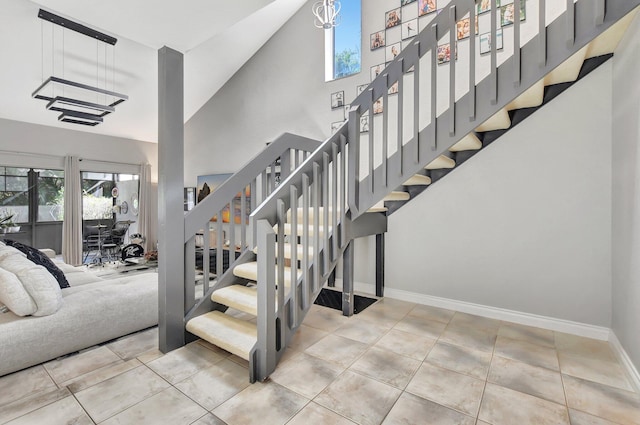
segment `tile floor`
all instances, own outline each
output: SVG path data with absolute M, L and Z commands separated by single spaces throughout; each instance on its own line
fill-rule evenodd
M 0 424 L 107 424 L 228 425 L 391 424 L 574 424 L 640 424 L 640 398 L 607 343 L 603 342 L 385 298 L 355 317 L 345 318 L 337 311 L 314 305 L 280 364 L 267 382 L 249 385 L 247 362 L 200 340 L 163 356 L 157 349 L 156 328 L 0 378 Z

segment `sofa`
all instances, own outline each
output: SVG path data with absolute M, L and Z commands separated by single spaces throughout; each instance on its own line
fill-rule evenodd
M 61 262 L 53 261 L 68 283 L 68 287 L 62 288 L 43 266 L 25 263 L 26 255 L 0 241 L 0 292 L 0 304 L 6 305 L 0 314 L 0 376 L 13 372 L 156 325 L 158 321 L 158 273 L 149 273 L 118 275 L 108 278 L 100 277 L 83 267 L 74 267 Z M 18 280 L 26 290 L 27 298 L 17 282 Z M 16 297 L 21 303 L 14 302 Z M 30 272 L 23 272 L 26 267 Z

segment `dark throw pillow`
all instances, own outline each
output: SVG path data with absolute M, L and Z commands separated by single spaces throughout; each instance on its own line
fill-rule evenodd
M 4 242 L 8 245 L 13 247 L 26 254 L 27 258 L 35 264 L 43 266 L 57 281 L 61 289 L 70 287 L 65 275 L 47 256 L 37 249 L 12 240 L 5 240 Z

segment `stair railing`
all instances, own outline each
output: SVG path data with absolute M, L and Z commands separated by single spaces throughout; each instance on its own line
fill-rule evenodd
M 210 311 L 212 304 L 210 296 L 213 291 L 230 283 L 223 279 L 227 270 L 232 270 L 238 259 L 251 255 L 253 247 L 248 230 L 248 217 L 277 187 L 279 179 L 284 180 L 320 145 L 318 141 L 296 135 L 285 133 L 276 139 L 252 159 L 238 172 L 234 174 L 200 202 L 190 211 L 186 213 L 184 222 L 185 230 L 185 309 L 187 319 L 200 312 Z M 203 289 L 202 298 L 196 300 L 195 288 L 196 258 L 197 252 L 202 254 L 202 275 Z M 209 253 L 215 251 L 215 264 L 211 266 Z M 211 268 L 214 272 L 216 277 L 215 285 L 211 286 Z M 228 256 L 228 268 L 224 265 L 225 250 Z M 211 240 L 211 231 L 215 232 L 215 239 Z M 227 235 L 226 240 L 223 236 L 223 232 Z
M 387 194 L 440 155 L 447 154 L 449 148 L 538 81 L 609 26 L 634 8 L 623 0 L 608 0 L 605 16 L 604 0 L 564 0 L 564 10 L 556 11 L 557 17 L 547 8 L 545 0 L 527 0 L 526 4 L 536 4 L 539 18 L 525 35 L 520 19 L 514 19 L 512 33 L 514 52 L 498 55 L 496 43 L 492 43 L 487 57 L 476 55 L 476 33 L 471 31 L 468 52 L 458 51 L 459 66 L 454 59 L 440 66 L 438 60 L 447 61 L 443 40 L 455 47 L 457 22 L 467 16 L 474 23 L 477 11 L 475 0 L 454 0 L 419 34 L 351 104 L 348 121 L 304 161 L 251 215 L 251 228 L 258 251 L 258 340 L 250 357 L 252 381 L 265 379 L 274 369 L 284 349 L 343 252 L 349 247 L 356 219 Z M 491 40 L 497 40 L 498 8 L 495 0 L 490 1 Z M 285 287 L 285 242 L 291 243 L 290 289 Z M 369 125 L 367 144 L 361 143 L 361 120 L 364 116 Z M 398 84 L 395 110 L 388 93 L 394 84 Z M 514 10 L 518 11 L 526 0 L 514 0 Z M 464 56 L 469 68 L 461 72 Z M 557 41 L 561 38 L 565 42 L 552 45 L 547 40 Z M 500 28 L 506 42 L 506 29 Z M 393 121 L 401 124 L 392 128 Z
M 361 133 L 359 126 L 350 126 L 347 139 L 349 150 L 349 208 L 354 219 L 440 155 L 450 156 L 448 149 L 550 72 L 627 12 L 633 9 L 633 5 L 623 0 L 609 0 L 605 11 L 605 0 L 560 0 L 553 2 L 542 0 L 513 0 L 514 18 L 509 26 L 500 26 L 504 18 L 495 0 L 490 1 L 491 32 L 482 36 L 480 47 L 484 46 L 487 39 L 504 41 L 504 50 L 498 53 L 498 43 L 490 43 L 490 50 L 482 55 L 477 50 L 476 40 L 481 36 L 473 30 L 477 18 L 486 19 L 478 15 L 478 6 L 474 0 L 453 0 L 427 25 L 351 104 L 348 122 L 368 123 L 368 133 Z M 470 23 L 469 41 L 457 41 L 457 22 L 468 18 Z M 518 18 L 521 6 L 525 11 L 527 20 L 521 22 Z M 389 91 L 397 86 L 397 95 L 390 96 Z M 546 41 L 553 36 L 554 44 Z

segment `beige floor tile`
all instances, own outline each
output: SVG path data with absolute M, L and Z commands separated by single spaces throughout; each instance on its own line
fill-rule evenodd
M 418 317 L 427 320 L 437 321 L 439 322 L 448 323 L 454 315 L 456 311 L 431 306 L 423 305 L 416 305 L 408 314 L 409 316 Z
M 304 407 L 292 420 L 287 423 L 287 425 L 305 425 L 320 424 L 343 425 L 353 425 L 355 423 L 313 402 L 311 402 Z
M 487 382 L 478 418 L 495 425 L 531 424 L 542 425 L 570 425 L 567 409 L 565 406 L 554 403 L 526 394 L 496 385 Z
M 299 394 L 311 399 L 317 395 L 339 375 L 345 368 L 338 365 L 301 352 L 294 352 L 295 354 L 287 360 L 280 363 L 270 377 L 275 382 Z
M 39 392 L 48 391 L 56 389 L 56 385 L 42 366 L 34 366 L 34 367 L 7 375 L 0 378 L 0 406 L 2 406 Z
M 508 338 L 503 336 L 499 336 L 496 342 L 495 349 L 495 355 L 526 363 L 531 365 L 545 368 L 559 372 L 558 356 L 555 349 L 541 346 L 524 341 Z
M 304 325 L 308 326 L 328 332 L 332 332 L 349 320 L 349 318 L 342 315 L 340 311 L 333 309 L 316 305 L 312 305 L 303 322 Z
M 568 406 L 573 409 L 588 413 L 595 416 L 624 425 L 633 424 L 640 424 L 640 395 L 624 390 L 615 388 L 566 375 L 563 375 L 563 380 Z
M 159 344 L 157 327 L 133 334 L 119 339 L 106 345 L 109 349 L 118 355 L 121 359 L 128 360 L 134 358 L 141 354 L 154 349 L 158 349 Z
M 101 346 L 67 357 L 58 360 L 54 360 L 44 364 L 45 368 L 55 382 L 59 384 L 109 365 L 123 361 L 116 354 L 104 346 Z
M 349 369 L 376 380 L 390 385 L 400 389 L 404 389 L 422 362 L 417 360 L 402 356 L 387 350 L 372 347 L 359 358 Z
M 315 398 L 315 402 L 359 424 L 366 425 L 378 425 L 391 409 L 393 405 L 401 394 L 400 390 L 350 371 L 344 371 L 334 382 Z
M 124 410 L 169 387 L 168 383 L 146 367 L 142 366 L 78 392 L 75 396 L 94 421 L 100 422 Z
M 315 343 L 324 337 L 328 335 L 328 333 L 324 331 L 307 326 L 302 323 L 292 338 L 288 346 L 288 348 L 298 351 L 302 351 Z
M 137 356 L 137 359 L 144 364 L 146 364 L 163 356 L 165 354 L 160 351 L 161 350 L 156 349 L 152 349 Z
M 309 400 L 273 382 L 267 381 L 267 383 L 258 383 L 251 385 L 234 397 L 216 408 L 211 412 L 216 416 L 221 419 L 229 425 L 262 425 L 266 424 L 273 425 L 283 425 L 305 406 Z
M 67 386 L 72 393 L 76 393 L 91 386 L 133 369 L 142 365 L 140 361 L 136 359 L 132 359 L 130 360 L 116 363 L 109 365 L 66 382 L 60 386 Z
M 485 383 L 483 380 L 479 380 L 472 377 L 435 366 L 424 362 L 407 387 L 406 391 L 420 397 L 431 400 L 437 403 L 454 409 L 471 416 L 475 417 L 478 411 Z
M 534 344 L 551 348 L 555 348 L 554 331 L 532 327 L 514 323 L 507 323 L 503 322 L 498 332 L 498 336 L 504 336 L 512 339 L 521 340 Z
M 175 386 L 186 395 L 208 410 L 213 409 L 238 393 L 249 385 L 249 376 L 246 369 L 229 360 L 226 359 L 215 364 L 176 384 Z
M 62 399 L 72 395 L 67 388 L 57 389 L 59 388 L 49 389 L 50 390 L 39 391 L 30 396 L 26 396 L 12 402 L 5 404 L 0 407 L 0 424 L 4 424 L 12 420 Z
M 223 360 L 225 358 L 217 353 L 204 347 L 200 344 L 195 342 L 170 352 L 158 359 L 148 363 L 147 366 L 171 383 L 174 384 L 183 380 L 195 374 L 199 371 Z
M 244 368 L 248 371 L 249 367 L 249 361 L 235 355 L 231 355 L 227 357 L 227 359 L 243 367 Z
M 367 344 L 373 344 L 391 328 L 363 320 L 360 320 L 356 317 L 349 321 L 334 331 L 333 335 L 341 336 L 347 338 Z
M 210 413 L 209 413 L 204 416 L 200 418 L 191 425 L 226 425 L 225 422 L 218 418 L 214 415 Z
M 488 331 L 497 332 L 501 324 L 502 323 L 498 320 L 461 312 L 456 312 L 449 322 L 452 326 L 469 327 L 479 329 L 483 329 Z
M 337 364 L 345 368 L 349 367 L 352 363 L 366 351 L 367 345 L 353 340 L 333 335 L 329 335 L 316 343 L 305 350 L 305 353 Z
M 513 390 L 518 391 L 554 402 L 562 405 L 566 404 L 564 394 L 564 390 L 560 373 L 551 370 L 504 358 L 495 355 L 491 363 L 491 368 L 487 381 Z
M 557 351 L 565 354 L 609 361 L 616 361 L 616 357 L 611 347 L 608 342 L 559 332 L 555 332 L 555 342 Z
M 497 331 L 480 328 L 473 328 L 454 324 L 450 322 L 445 330 L 440 337 L 440 342 L 445 342 L 451 344 L 489 353 L 493 352 L 497 335 Z
M 426 361 L 437 366 L 467 375 L 480 379 L 485 380 L 489 370 L 492 354 L 488 352 L 484 352 L 442 342 L 438 342 L 432 349 L 427 356 Z
M 569 414 L 571 422 L 571 425 L 616 425 L 615 423 L 589 414 L 572 409 L 569 409 Z
M 384 420 L 383 425 L 395 425 L 418 424 L 427 423 L 431 425 L 475 425 L 475 419 L 468 416 L 430 401 L 421 398 L 408 393 L 403 393 Z
M 382 307 L 376 308 L 377 304 L 366 309 L 362 312 L 358 313 L 356 317 L 362 320 L 388 327 L 392 327 L 403 318 L 406 316 L 406 312 L 402 311 L 396 311 L 388 307 Z
M 7 425 L 56 425 L 63 424 L 86 425 L 92 425 L 93 423 L 89 417 L 75 399 L 70 396 L 33 411 L 27 414 L 7 423 Z
M 102 423 L 105 425 L 127 425 L 131 424 L 142 425 L 190 425 L 208 412 L 175 388 L 169 388 L 154 395 L 110 418 Z
M 374 347 L 376 347 L 391 351 L 420 361 L 424 360 L 427 355 L 437 341 L 434 339 L 401 331 L 392 328 L 388 333 L 378 340 Z
M 442 333 L 445 329 L 447 325 L 444 323 L 438 321 L 430 320 L 419 317 L 407 315 L 395 325 L 393 329 L 402 331 L 429 338 L 435 339 L 439 338 Z
M 373 308 L 381 310 L 393 311 L 397 314 L 402 316 L 407 314 L 417 305 L 415 303 L 399 300 L 392 298 L 386 297 L 381 299 L 372 306 Z
M 215 353 L 219 354 L 224 357 L 228 357 L 232 354 L 227 351 L 207 341 L 200 339 L 199 339 L 195 341 L 195 342 L 210 350 L 214 351 Z
M 562 373 L 587 380 L 614 387 L 631 391 L 635 390 L 626 376 L 626 373 L 620 364 L 616 361 L 585 357 L 580 355 L 573 355 L 560 351 L 559 354 L 560 368 Z

